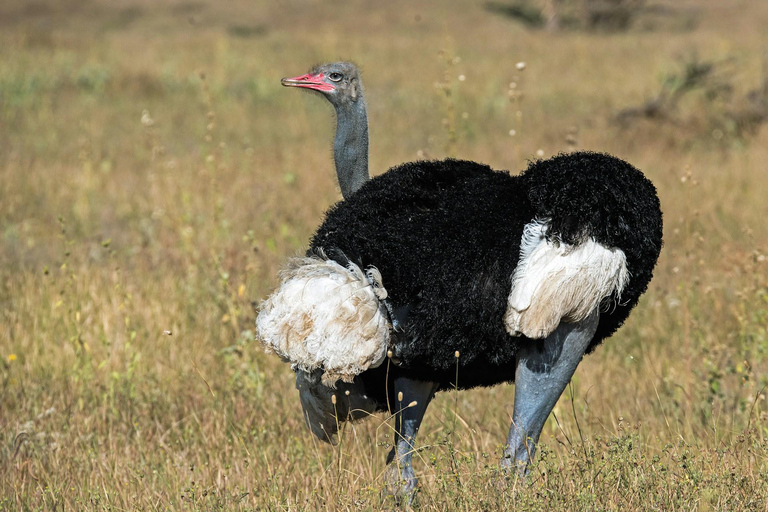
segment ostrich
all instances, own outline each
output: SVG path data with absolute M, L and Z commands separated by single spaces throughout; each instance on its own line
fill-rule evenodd
M 282 81 L 283 85 L 320 91 L 337 109 L 335 160 L 344 200 L 332 207 L 310 242 L 306 257 L 294 259 L 282 273 L 280 287 L 263 303 L 256 324 L 264 346 L 292 364 L 307 425 L 318 438 L 334 443 L 341 422 L 363 418 L 378 410 L 395 414 L 395 440 L 387 459 L 387 491 L 410 503 L 418 486 L 411 463 L 415 439 L 428 404 L 437 391 L 516 382 L 513 417 L 501 462 L 502 467 L 525 474 L 544 424 L 583 356 L 593 350 L 623 323 L 647 287 L 662 246 L 662 215 L 654 186 L 634 166 L 606 154 L 579 152 L 533 162 L 517 177 L 477 163 L 452 159 L 405 163 L 368 180 L 366 118 L 359 73 L 352 63 L 335 63 L 316 67 L 308 74 Z

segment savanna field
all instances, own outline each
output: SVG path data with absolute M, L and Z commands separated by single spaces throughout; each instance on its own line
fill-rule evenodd
M 280 77 L 302 75 L 316 62 L 351 59 L 362 67 L 370 123 L 372 175 L 405 161 L 455 156 L 520 173 L 530 160 L 576 149 L 610 152 L 636 165 L 656 184 L 663 208 L 665 245 L 648 291 L 625 325 L 582 363 L 543 430 L 538 458 L 527 480 L 509 479 L 498 467 L 512 412 L 514 385 L 438 394 L 422 425 L 413 464 L 421 485 L 416 510 L 555 510 L 768 511 L 768 38 L 768 3 L 761 0 L 626 2 L 628 20 L 588 17 L 589 2 L 390 2 L 118 0 L 39 0 L 0 4 L 0 511 L 224 511 L 379 510 L 393 505 L 382 495 L 384 462 L 392 442 L 393 421 L 383 415 L 346 427 L 336 448 L 319 442 L 304 425 L 291 368 L 264 352 L 255 336 L 256 307 L 277 284 L 277 273 L 287 258 L 302 253 L 327 208 L 340 199 L 332 161 L 333 110 L 314 94 L 281 88 Z M 552 8 L 560 8 L 560 29 L 548 31 L 544 20 Z

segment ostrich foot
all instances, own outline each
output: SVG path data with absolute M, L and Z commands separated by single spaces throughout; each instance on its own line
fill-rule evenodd
M 386 496 L 392 497 L 398 506 L 410 507 L 413 503 L 418 489 L 418 481 L 410 465 L 399 467 L 397 462 L 393 460 L 387 467 L 384 474 L 385 486 L 384 492 Z
M 523 479 L 527 476 L 529 469 L 529 461 L 527 457 L 522 460 L 516 457 L 512 450 L 507 447 L 500 461 L 500 467 L 504 475 L 509 479 Z

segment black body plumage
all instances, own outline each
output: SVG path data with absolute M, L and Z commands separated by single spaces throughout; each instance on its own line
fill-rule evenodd
M 655 188 L 640 171 L 620 159 L 605 154 L 579 152 L 532 163 L 522 175 L 513 176 L 473 162 L 456 160 L 408 162 L 368 181 L 349 198 L 333 206 L 311 241 L 310 253 L 321 251 L 343 264 L 345 258 L 380 271 L 399 327 L 393 334 L 391 348 L 398 365 L 390 365 L 389 374 L 403 374 L 418 380 L 439 382 L 441 388 L 453 388 L 456 378 L 456 351 L 460 352 L 458 388 L 470 388 L 515 380 L 515 354 L 523 344 L 540 342 L 507 334 L 503 321 L 513 274 L 518 263 L 523 227 L 535 219 L 548 219 L 548 238 L 575 245 L 589 236 L 607 247 L 621 249 L 626 255 L 630 279 L 619 300 L 604 305 L 590 351 L 622 324 L 649 283 L 662 243 L 662 217 Z M 384 407 L 386 363 L 359 376 L 366 392 Z

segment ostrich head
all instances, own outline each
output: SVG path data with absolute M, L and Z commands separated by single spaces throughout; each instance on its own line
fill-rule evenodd
M 335 62 L 314 67 L 309 73 L 293 78 L 284 78 L 281 83 L 285 86 L 309 89 L 320 93 L 335 107 L 337 124 L 334 142 L 334 158 L 339 185 L 344 199 L 348 198 L 369 179 L 368 162 L 368 128 L 366 108 L 360 74 L 356 65 L 348 62 Z
M 336 107 L 348 105 L 363 101 L 362 86 L 360 78 L 360 73 L 356 65 L 350 62 L 336 62 L 316 66 L 306 74 L 292 78 L 283 78 L 281 82 L 283 86 L 305 88 L 320 92 Z

